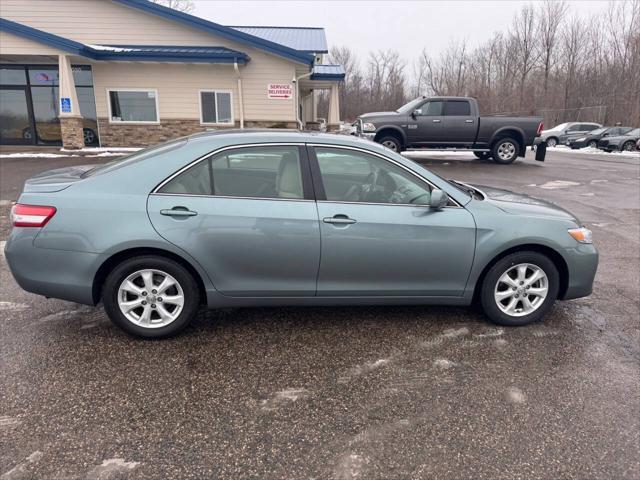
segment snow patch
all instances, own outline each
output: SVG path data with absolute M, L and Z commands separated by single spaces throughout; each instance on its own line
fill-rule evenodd
M 105 459 L 101 465 L 95 467 L 87 473 L 86 480 L 106 480 L 114 478 L 120 478 L 127 473 L 137 467 L 141 463 L 137 462 L 128 462 L 121 458 Z
M 566 188 L 574 186 L 579 186 L 580 184 L 581 183 L 571 181 L 557 180 L 553 181 L 550 181 L 543 184 L 539 186 L 540 188 L 547 189 L 557 189 Z
M 511 387 L 507 389 L 507 399 L 513 403 L 518 404 L 522 404 L 526 402 L 526 397 L 522 390 L 516 387 Z
M 499 347 L 501 347 L 507 344 L 507 342 L 506 340 L 502 338 L 499 338 L 495 340 L 495 345 Z
M 261 406 L 263 410 L 273 410 L 284 404 L 297 401 L 299 399 L 308 395 L 308 390 L 303 388 L 291 388 L 273 393 L 270 397 L 261 401 Z
M 433 363 L 435 367 L 442 369 L 449 369 L 455 366 L 457 364 L 456 363 L 446 359 L 442 358 L 438 359 L 436 359 Z
M 474 336 L 479 338 L 494 337 L 498 337 L 503 335 L 505 330 L 501 328 L 493 330 L 485 332 L 487 333 L 478 334 L 474 334 Z
M 369 362 L 365 362 L 364 364 L 358 365 L 350 369 L 346 374 L 342 376 L 338 379 L 338 383 L 346 383 L 353 378 L 367 373 L 377 369 L 386 365 L 390 362 L 390 358 L 384 358 Z
M 54 153 L 34 152 L 18 152 L 14 153 L 0 153 L 0 158 L 54 158 L 73 157 L 77 157 L 80 155 L 71 155 Z
M 336 480 L 347 480 L 360 478 L 364 478 L 362 475 L 365 466 L 369 463 L 368 459 L 360 455 L 352 453 L 342 457 L 334 472 Z
M 464 327 L 457 329 L 449 329 L 445 330 L 442 334 L 443 337 L 448 338 L 456 338 L 462 336 L 468 335 L 470 332 L 468 328 Z
M 18 419 L 14 417 L 6 416 L 0 416 L 0 428 L 18 426 L 22 422 Z
M 605 179 L 595 179 L 590 181 L 591 184 L 602 183 L 606 183 L 609 181 Z
M 80 149 L 69 149 L 61 148 L 60 150 L 61 152 L 82 153 L 89 153 L 112 152 L 134 152 L 138 151 L 142 149 L 141 147 L 87 147 Z
M 0 480 L 18 480 L 22 479 L 27 478 L 28 472 L 27 470 L 30 464 L 36 463 L 40 461 L 43 455 L 41 451 L 36 451 L 31 454 L 25 458 L 25 460 L 17 465 L 12 469 L 6 472 L 0 476 Z

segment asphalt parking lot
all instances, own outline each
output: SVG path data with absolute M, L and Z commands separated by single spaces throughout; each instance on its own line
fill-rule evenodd
M 471 160 L 464 154 L 418 159 L 444 177 L 513 190 L 548 199 L 577 214 L 592 230 L 602 257 L 592 297 L 557 304 L 543 323 L 520 328 L 502 328 L 490 325 L 473 309 L 433 307 L 301 308 L 244 309 L 201 312 L 195 324 L 174 340 L 146 341 L 132 339 L 110 324 L 102 310 L 30 295 L 18 288 L 0 255 L 0 479 L 302 479 L 635 479 L 640 478 L 640 158 L 550 152 L 544 165 L 529 159 L 507 166 Z M 0 159 L 1 241 L 7 237 L 9 202 L 16 199 L 25 177 L 58 166 L 109 160 L 78 157 Z

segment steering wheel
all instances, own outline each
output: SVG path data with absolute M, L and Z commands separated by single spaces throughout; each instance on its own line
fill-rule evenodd
M 372 167 L 374 168 L 367 178 L 367 180 L 362 193 L 364 200 L 374 202 L 379 201 L 387 203 L 397 187 L 395 182 L 388 172 L 376 167 Z

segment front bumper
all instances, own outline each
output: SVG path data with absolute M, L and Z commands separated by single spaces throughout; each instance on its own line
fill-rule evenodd
M 34 240 L 39 230 L 31 228 L 14 228 L 5 246 L 5 256 L 10 270 L 18 285 L 26 291 L 47 297 L 56 298 L 89 305 L 95 304 L 93 297 L 93 283 L 97 269 L 101 262 L 100 254 L 40 248 L 34 247 Z
M 566 249 L 563 256 L 567 264 L 568 272 L 568 279 L 566 291 L 560 298 L 562 300 L 567 300 L 584 297 L 590 295 L 593 289 L 593 284 L 597 270 L 599 258 L 598 252 L 594 245 L 590 244 L 580 244 L 575 247 Z

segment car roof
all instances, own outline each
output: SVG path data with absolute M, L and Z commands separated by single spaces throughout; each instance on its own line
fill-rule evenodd
M 231 129 L 201 132 L 186 137 L 189 142 L 214 142 L 223 145 L 229 145 L 251 143 L 260 143 L 264 142 L 271 143 L 283 142 L 300 143 L 326 143 L 366 148 L 370 150 L 377 150 L 382 151 L 386 148 L 370 140 L 352 135 L 344 135 L 333 133 L 328 133 L 287 129 L 266 129 Z

